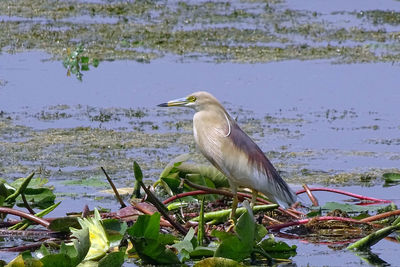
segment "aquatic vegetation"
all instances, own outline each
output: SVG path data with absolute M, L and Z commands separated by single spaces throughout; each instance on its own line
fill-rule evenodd
M 85 50 L 83 44 L 79 44 L 72 52 L 70 48 L 67 49 L 67 56 L 64 58 L 63 63 L 64 67 L 67 68 L 67 76 L 70 76 L 71 74 L 75 75 L 78 80 L 81 81 L 83 76 L 82 71 L 89 71 L 89 65 L 92 65 L 94 67 L 98 67 L 99 63 L 99 60 L 95 58 L 89 58 L 88 56 L 84 56 L 83 54 Z
M 108 237 L 102 224 L 101 223 L 101 218 L 98 210 L 96 208 L 94 211 L 94 217 L 88 218 L 78 218 L 78 222 L 82 229 L 87 229 L 89 232 L 90 247 L 84 259 L 85 260 L 94 260 L 99 259 L 106 255 L 107 251 L 110 249 L 110 245 Z M 77 237 L 82 230 L 71 228 L 72 237 L 73 236 Z
M 126 205 L 119 195 L 116 195 L 121 204 L 121 208 L 114 212 L 102 212 L 102 216 L 96 208 L 93 217 L 89 217 L 90 211 L 84 210 L 81 218 L 70 216 L 52 219 L 51 223 L 34 215 L 16 209 L 0 207 L 0 212 L 4 214 L 14 214 L 26 218 L 31 223 L 35 222 L 53 231 L 28 229 L 26 233 L 53 237 L 36 245 L 37 249 L 33 254 L 24 251 L 9 263 L 23 266 L 55 264 L 65 266 L 76 266 L 80 264 L 94 264 L 100 266 L 122 266 L 127 256 L 140 258 L 137 263 L 158 265 L 194 262 L 198 266 L 211 262 L 227 261 L 235 266 L 251 261 L 252 264 L 291 262 L 290 258 L 296 255 L 297 247 L 275 239 L 274 232 L 302 224 L 303 228 L 296 227 L 286 231 L 286 236 L 292 235 L 313 242 L 340 242 L 347 245 L 348 250 L 365 250 L 399 229 L 400 212 L 394 204 L 378 210 L 375 205 L 363 206 L 333 202 L 318 207 L 319 213 L 313 212 L 312 218 L 301 219 L 302 211 L 292 208 L 288 210 L 278 209 L 278 205 L 265 205 L 269 209 L 251 209 L 248 200 L 243 201 L 244 207 L 232 232 L 225 232 L 229 227 L 223 214 L 212 210 L 230 206 L 225 197 L 233 194 L 226 190 L 226 179 L 218 171 L 203 166 L 187 165 L 177 162 L 167 165 L 155 187 L 155 191 L 150 190 L 143 182 L 143 173 L 139 165 L 134 161 L 134 175 L 141 188 L 147 193 L 147 201 L 130 200 L 132 205 Z M 34 179 L 32 174 L 19 182 L 20 186 L 6 197 L 4 201 L 12 201 L 27 190 L 31 181 L 33 186 L 45 183 L 42 179 Z M 365 201 L 382 203 L 387 201 L 327 188 L 327 191 L 349 195 Z M 180 212 L 170 211 L 164 207 L 164 203 L 182 203 L 182 200 L 192 203 L 180 207 Z M 162 202 L 158 199 L 162 190 L 166 190 L 171 197 Z M 207 200 L 203 197 L 197 198 L 198 194 L 213 194 L 212 199 Z M 197 233 L 193 227 L 182 225 L 185 221 L 198 226 Z M 241 192 L 238 197 L 251 199 L 251 195 Z M 115 188 L 112 181 L 103 168 L 111 187 Z M 312 188 L 305 187 L 308 194 L 312 199 Z M 302 206 L 303 210 L 312 210 L 316 208 Z M 258 202 L 269 201 L 264 198 L 257 198 Z M 211 213 L 214 219 L 206 223 Z M 209 228 L 213 224 L 217 224 L 219 228 Z M 58 244 L 54 249 L 54 240 L 59 240 Z M 368 212 L 378 212 L 377 214 L 370 216 Z M 174 186 L 174 180 L 181 184 Z M 350 214 L 358 216 L 349 219 Z M 205 183 L 206 179 L 215 183 Z M 51 211 L 59 204 L 51 206 Z M 378 222 L 384 227 L 379 229 Z M 26 235 L 23 230 L 21 238 Z M 127 222 L 134 224 L 128 227 Z M 198 215 L 197 221 L 193 214 Z M 64 234 L 71 232 L 70 236 Z M 7 230 L 2 231 L 7 235 Z M 356 238 L 357 242 L 351 243 Z M 23 245 L 20 250 L 25 250 Z
M 198 3 L 194 2 L 158 2 L 144 1 L 136 2 L 122 1 L 116 2 L 46 1 L 9 0 L 0 2 L 0 15 L 4 15 L 1 22 L 0 49 L 11 52 L 40 49 L 50 52 L 56 58 L 64 58 L 67 50 L 69 71 L 81 79 L 81 70 L 86 70 L 90 64 L 97 66 L 98 60 L 132 59 L 141 62 L 148 62 L 167 54 L 190 59 L 201 59 L 218 62 L 265 62 L 292 59 L 332 59 L 336 62 L 348 63 L 357 62 L 397 62 L 399 58 L 398 40 L 400 35 L 398 31 L 384 30 L 385 25 L 397 25 L 399 21 L 397 12 L 388 10 L 376 10 L 347 13 L 339 10 L 328 15 L 330 19 L 325 19 L 326 15 L 313 11 L 288 9 L 282 1 L 222 1 Z M 78 50 L 68 52 L 79 44 L 84 44 L 87 53 L 80 61 L 81 66 L 77 66 L 78 61 L 70 57 Z M 341 21 L 343 16 L 347 16 L 352 23 L 342 26 L 331 22 L 333 17 Z M 381 25 L 383 29 L 370 29 Z

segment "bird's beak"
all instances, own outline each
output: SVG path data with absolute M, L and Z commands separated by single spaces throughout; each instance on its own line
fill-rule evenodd
M 184 106 L 189 103 L 189 102 L 186 97 L 182 98 L 181 98 L 169 101 L 165 103 L 162 103 L 157 106 L 161 107 L 167 107 L 180 106 Z

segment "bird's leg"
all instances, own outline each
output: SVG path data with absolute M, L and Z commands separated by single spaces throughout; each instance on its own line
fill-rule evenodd
M 226 228 L 226 232 L 230 232 L 235 226 L 236 222 L 236 211 L 238 203 L 238 199 L 236 191 L 235 190 L 233 200 L 232 207 L 230 215 L 229 223 L 230 225 Z
M 230 217 L 229 221 L 230 225 L 226 230 L 226 232 L 230 232 L 233 228 L 235 226 L 236 220 L 236 211 L 238 203 L 237 191 L 237 187 L 233 184 L 230 183 L 232 192 L 233 194 L 233 200 L 232 207 L 230 215 Z
M 238 199 L 237 194 L 235 191 L 234 196 L 232 206 L 230 217 L 230 219 L 234 221 L 235 223 L 236 219 L 236 211 L 238 203 Z
M 258 193 L 258 191 L 254 189 L 252 189 L 252 193 L 251 208 L 253 209 L 255 205 L 257 199 Z

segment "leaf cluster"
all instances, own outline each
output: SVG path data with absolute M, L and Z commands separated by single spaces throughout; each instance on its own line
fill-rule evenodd
M 193 191 L 192 188 L 185 184 L 182 185 L 181 179 L 183 178 L 188 180 L 188 181 L 198 185 L 216 189 L 221 188 L 229 188 L 229 183 L 226 177 L 214 167 L 209 165 L 199 165 L 186 162 L 187 158 L 187 155 L 181 155 L 168 164 L 162 172 L 158 181 L 153 186 L 156 187 L 161 188 L 170 196 L 185 192 Z M 205 200 L 210 201 L 214 201 L 222 197 L 214 194 L 205 196 Z M 181 200 L 188 201 L 186 202 L 199 200 L 203 197 L 192 196 L 190 197 L 186 197 Z M 182 204 L 182 201 L 178 202 Z
M 89 71 L 89 65 L 91 65 L 96 68 L 97 68 L 99 64 L 99 60 L 95 58 L 91 58 L 83 55 L 85 50 L 83 44 L 79 44 L 72 52 L 70 48 L 67 49 L 67 55 L 64 59 L 63 61 L 63 65 L 67 70 L 67 76 L 70 76 L 71 74 L 75 75 L 78 80 L 82 81 L 83 74 L 82 71 Z
M 267 230 L 261 225 L 256 224 L 253 216 L 251 212 L 246 211 L 239 219 L 234 229 L 236 233 L 229 233 L 222 231 L 213 231 L 212 236 L 218 239 L 206 246 L 200 246 L 198 241 L 195 235 L 195 231 L 191 228 L 185 237 L 180 241 L 175 237 L 168 234 L 160 234 L 160 216 L 157 212 L 152 215 L 141 215 L 133 226 L 127 230 L 129 236 L 134 248 L 128 252 L 138 254 L 143 263 L 150 264 L 176 264 L 200 258 L 229 259 L 236 265 L 247 259 L 258 257 L 262 259 L 267 259 L 269 263 L 274 261 L 273 257 L 277 257 L 286 259 L 296 254 L 296 246 L 290 246 L 283 242 L 277 242 L 272 235 L 267 235 Z
M 6 207 L 11 208 L 16 205 L 19 207 L 25 207 L 29 209 L 37 208 L 42 210 L 51 209 L 46 212 L 42 212 L 41 215 L 36 214 L 36 216 L 42 217 L 43 216 L 55 208 L 54 203 L 56 197 L 54 193 L 52 187 L 45 186 L 48 181 L 47 179 L 39 178 L 34 178 L 34 172 L 25 178 L 21 178 L 16 180 L 9 184 L 5 181 L 0 181 L 0 207 Z M 2 219 L 4 220 L 5 216 L 2 215 Z

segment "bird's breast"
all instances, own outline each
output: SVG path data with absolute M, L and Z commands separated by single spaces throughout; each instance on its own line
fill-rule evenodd
M 223 168 L 223 156 L 222 148 L 226 139 L 226 134 L 229 129 L 229 127 L 223 114 L 216 112 L 210 112 L 202 111 L 196 113 L 193 119 L 193 125 L 194 137 L 196 144 L 198 148 L 205 157 L 216 167 L 221 171 L 226 174 Z

